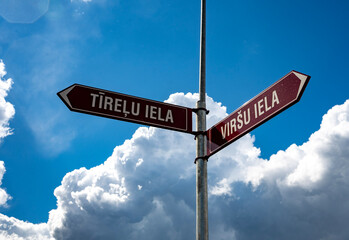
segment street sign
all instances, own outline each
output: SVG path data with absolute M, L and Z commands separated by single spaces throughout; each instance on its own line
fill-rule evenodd
M 68 108 L 72 111 L 110 118 L 152 126 L 179 131 L 181 132 L 192 133 L 192 109 L 184 107 L 127 95 L 77 84 L 73 84 L 73 85 L 57 93 L 58 95 Z
M 310 76 L 295 71 L 291 71 L 277 82 L 246 103 L 224 119 L 212 127 L 207 132 L 207 155 L 208 157 L 212 155 L 238 139 L 244 135 L 299 101 L 306 86 L 310 78 Z

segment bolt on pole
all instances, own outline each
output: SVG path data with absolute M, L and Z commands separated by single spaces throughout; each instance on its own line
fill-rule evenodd
M 206 113 L 207 115 L 206 105 L 206 52 L 206 0 L 201 0 L 201 9 L 200 54 L 200 73 L 199 77 L 200 81 L 199 88 L 199 100 L 197 103 L 197 117 L 196 122 L 197 130 L 198 134 L 196 140 L 197 151 L 196 152 L 196 195 L 196 240 L 208 240 L 208 204 L 207 181 L 207 169 L 206 146 Z

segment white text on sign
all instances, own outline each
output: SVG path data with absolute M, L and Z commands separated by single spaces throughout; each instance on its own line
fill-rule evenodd
M 91 107 L 96 108 L 122 113 L 126 118 L 129 114 L 133 116 L 138 116 L 142 113 L 144 114 L 144 118 L 152 119 L 167 122 L 174 123 L 173 114 L 170 109 L 164 110 L 160 107 L 155 106 L 146 104 L 142 107 L 141 103 L 118 98 L 114 98 L 107 96 L 103 92 L 99 92 L 99 94 L 91 93 L 90 95 L 92 98 Z M 143 107 L 144 111 L 140 111 Z
M 251 120 L 251 113 L 250 108 L 248 108 L 242 112 L 242 110 L 239 111 L 237 117 L 232 119 L 228 122 L 221 126 L 220 131 L 223 139 L 224 139 L 234 133 L 241 129 L 243 127 L 249 124 Z M 267 96 L 266 96 L 253 105 L 254 107 L 254 112 L 253 116 L 256 120 L 265 113 L 271 110 L 280 103 L 276 90 L 274 90 L 271 95 Z

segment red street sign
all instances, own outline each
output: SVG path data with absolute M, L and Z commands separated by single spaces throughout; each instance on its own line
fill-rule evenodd
M 119 93 L 76 84 L 73 85 L 57 93 L 60 98 L 71 111 L 79 112 L 93 115 L 115 119 L 142 124 L 189 133 L 192 133 L 192 109 L 184 107 L 151 100 L 140 98 Z
M 291 72 L 242 106 L 224 119 L 212 127 L 207 132 L 207 156 L 210 156 L 217 152 L 238 139 L 244 135 L 299 101 L 310 78 L 310 76 L 294 71 Z

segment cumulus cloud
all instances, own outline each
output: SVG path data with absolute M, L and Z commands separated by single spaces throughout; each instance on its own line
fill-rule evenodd
M 21 221 L 15 218 L 6 216 L 2 214 L 0 214 L 0 239 L 13 240 L 52 240 L 52 239 L 49 234 L 49 232 L 46 226 L 46 224 L 34 224 L 27 222 Z
M 344 167 L 337 169 L 334 159 L 341 162 L 342 166 L 348 165 L 345 161 L 348 155 L 345 147 L 348 142 L 349 134 L 347 130 L 349 107 L 349 101 L 343 105 L 334 107 L 324 117 L 320 130 L 313 134 L 308 141 L 301 146 L 292 145 L 285 151 L 280 151 L 268 160 L 260 159 L 260 150 L 253 145 L 254 137 L 247 135 L 209 160 L 210 209 L 211 237 L 221 239 L 264 239 L 281 237 L 283 239 L 307 239 L 316 235 L 318 239 L 331 237 L 335 239 L 347 236 L 346 227 L 339 228 L 330 221 L 323 221 L 324 217 L 346 216 L 338 211 L 330 212 L 328 206 L 347 206 L 345 186 L 346 179 L 341 177 L 349 174 Z M 147 239 L 179 239 L 194 238 L 195 200 L 194 142 L 192 136 L 154 128 L 139 128 L 130 140 L 115 148 L 113 155 L 102 165 L 90 170 L 81 169 L 66 176 L 61 185 L 55 192 L 58 202 L 58 209 L 51 211 L 49 224 L 53 235 L 58 239 L 71 239 L 89 236 L 93 239 L 104 238 L 135 239 L 141 237 Z M 211 110 L 208 122 L 212 124 L 226 115 L 226 109 L 208 97 L 208 105 Z M 172 94 L 168 101 L 193 107 L 196 101 L 197 95 Z M 76 226 L 74 219 L 85 219 L 87 226 Z M 339 153 L 332 158 L 330 154 L 334 147 Z M 110 184 L 114 184 L 119 191 L 114 191 Z M 330 166 L 338 171 L 328 171 Z M 115 225 L 112 230 L 105 226 Z M 328 194 L 332 193 L 337 197 L 333 198 Z M 320 223 L 322 230 L 316 230 Z M 93 225 L 93 230 L 86 232 Z M 337 193 L 334 186 L 340 189 Z M 331 200 L 338 199 L 331 204 Z M 294 233 L 293 228 L 299 230 Z
M 348 208 L 349 204 L 349 192 L 348 188 L 349 172 L 349 153 L 348 149 L 349 141 L 349 99 L 344 104 L 333 107 L 323 118 L 320 129 L 310 136 L 309 140 L 300 147 L 294 144 L 284 151 L 280 151 L 271 157 L 268 161 L 258 158 L 258 151 L 246 158 L 232 157 L 235 167 L 228 173 L 217 170 L 221 175 L 217 184 L 213 184 L 211 194 L 222 198 L 215 197 L 213 201 L 221 204 L 227 203 L 226 208 L 231 209 L 231 213 L 224 212 L 220 209 L 221 218 L 225 220 L 224 224 L 227 228 L 232 227 L 235 231 L 237 239 L 348 239 L 349 233 L 345 223 L 349 220 Z M 220 154 L 222 159 L 231 159 L 232 154 L 229 150 Z M 234 195 L 235 200 L 227 202 L 222 196 Z M 229 168 L 228 163 L 219 164 L 219 168 Z M 250 151 L 254 148 L 248 147 Z
M 2 139 L 3 139 L 7 136 L 12 134 L 12 131 L 9 126 L 9 120 L 14 116 L 15 112 L 15 110 L 12 104 L 6 101 L 5 98 L 8 94 L 8 92 L 11 88 L 13 82 L 11 78 L 6 79 L 4 78 L 6 74 L 5 65 L 1 59 L 0 61 L 0 143 Z M 7 201 L 12 198 L 8 194 L 4 189 L 0 188 L 0 206 L 6 206 Z M 2 183 L 3 176 L 6 170 L 3 161 L 0 161 L 0 187 Z
M 6 206 L 7 201 L 10 199 L 11 199 L 11 197 L 4 189 L 0 188 L 0 206 Z M 6 170 L 4 164 L 4 162 L 2 161 L 0 161 L 0 187 L 2 183 L 3 176 Z
M 12 104 L 6 101 L 5 98 L 8 94 L 8 92 L 11 88 L 13 82 L 11 78 L 6 79 L 4 78 L 7 73 L 5 69 L 5 65 L 1 59 L 0 62 L 0 140 L 7 136 L 12 134 L 12 132 L 10 128 L 9 127 L 9 121 L 14 115 L 15 114 L 15 110 Z
M 167 236 L 171 239 L 184 239 L 189 231 L 182 231 L 182 221 L 184 220 L 190 224 L 184 228 L 188 230 L 196 225 L 192 221 L 195 217 L 193 210 L 193 199 L 190 195 L 182 197 L 175 196 L 175 192 L 180 191 L 182 196 L 184 192 L 190 192 L 193 179 L 193 174 L 195 167 L 193 163 L 195 144 L 193 136 L 160 129 L 140 127 L 130 140 L 126 140 L 123 145 L 116 147 L 112 155 L 101 165 L 88 170 L 83 168 L 70 173 L 65 176 L 60 187 L 55 190 L 58 207 L 50 212 L 49 224 L 53 236 L 58 239 L 158 239 Z M 192 94 L 178 94 L 178 98 L 182 99 L 184 105 L 193 107 L 197 96 Z M 90 230 L 86 231 L 86 226 L 90 226 Z
M 210 158 L 208 162 L 210 235 L 212 239 L 232 240 L 259 239 L 347 239 L 349 235 L 346 224 L 349 219 L 349 191 L 347 186 L 349 175 L 348 147 L 349 139 L 349 100 L 343 104 L 333 107 L 323 118 L 320 129 L 310 136 L 309 140 L 300 146 L 294 145 L 271 156 L 269 160 L 261 159 L 259 149 L 254 146 L 254 137 L 249 134 Z M 37 231 L 47 238 L 64 239 L 195 239 L 195 166 L 193 162 L 195 155 L 195 142 L 190 135 L 154 128 L 140 127 L 131 138 L 115 148 L 113 154 L 102 164 L 90 169 L 82 168 L 68 173 L 54 192 L 57 199 L 57 208 L 50 211 L 48 224 L 39 225 L 42 229 Z M 2 234 L 23 236 L 29 232 L 22 230 L 22 235 L 12 226 L 30 224 L 2 216 Z M 226 109 L 208 97 L 208 107 L 211 111 L 208 120 L 209 125 L 226 116 Z M 194 107 L 198 95 L 178 93 L 170 96 L 168 102 Z

